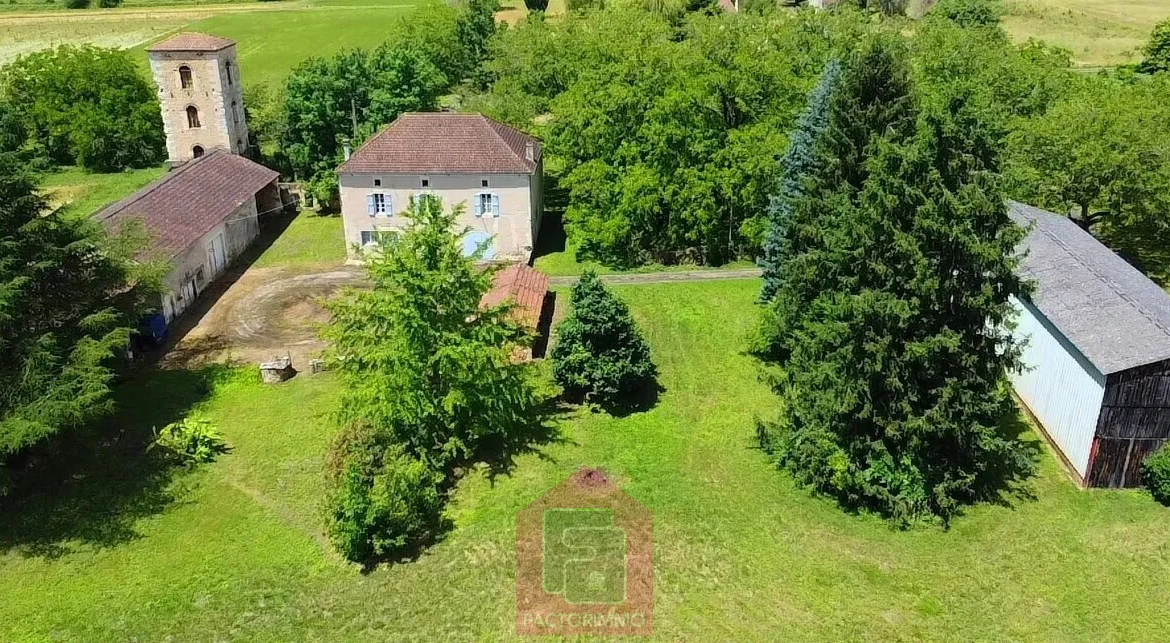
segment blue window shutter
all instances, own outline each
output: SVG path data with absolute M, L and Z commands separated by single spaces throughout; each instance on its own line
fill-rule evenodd
M 376 216 L 376 207 L 373 193 L 372 194 L 367 195 L 367 209 L 369 216 Z
M 473 200 L 474 216 L 478 218 L 483 216 L 482 203 L 483 203 L 482 194 L 477 194 Z
M 497 194 L 491 194 L 491 200 L 492 214 L 493 218 L 499 218 L 500 214 L 500 210 L 499 197 Z

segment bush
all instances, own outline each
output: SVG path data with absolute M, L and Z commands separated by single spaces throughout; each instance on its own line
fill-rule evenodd
M 1170 441 L 1155 451 L 1144 460 L 1141 467 L 1142 481 L 1144 485 L 1158 502 L 1170 506 Z
M 1153 30 L 1149 40 L 1143 48 L 1144 59 L 1139 65 L 1139 70 L 1148 73 L 1164 72 L 1170 70 L 1170 18 L 1157 24 Z
M 964 28 L 979 27 L 998 25 L 1000 18 L 1000 7 L 991 0 L 942 0 L 931 11 L 932 15 L 948 20 Z
M 106 8 L 111 8 L 121 6 L 123 0 L 98 0 L 99 7 Z
M 169 424 L 157 433 L 153 446 L 164 448 L 186 463 L 191 464 L 210 462 L 219 454 L 226 451 L 226 445 L 221 435 L 208 420 L 188 418 L 183 420 Z
M 327 531 L 334 544 L 349 561 L 367 564 L 379 558 L 407 556 L 432 540 L 440 528 L 443 502 L 439 487 L 443 477 L 421 460 L 410 456 L 401 445 L 388 442 L 382 435 L 365 425 L 354 425 L 345 430 L 330 450 L 328 466 L 332 480 L 328 501 Z
M 557 328 L 557 341 L 551 355 L 555 379 L 569 395 L 612 408 L 628 403 L 633 395 L 652 383 L 657 371 L 651 360 L 649 347 L 632 318 L 626 305 L 605 287 L 594 272 L 586 271 L 571 291 L 572 309 L 569 315 Z
M 66 8 L 73 9 L 82 9 L 87 8 L 90 4 L 90 0 L 65 0 L 65 4 Z

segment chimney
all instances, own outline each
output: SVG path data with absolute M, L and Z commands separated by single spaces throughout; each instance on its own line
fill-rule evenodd
M 344 160 L 348 161 L 351 156 L 351 148 L 348 143 L 343 145 Z
M 533 142 L 530 141 L 526 143 L 525 153 L 526 159 L 530 162 L 535 162 L 535 151 Z

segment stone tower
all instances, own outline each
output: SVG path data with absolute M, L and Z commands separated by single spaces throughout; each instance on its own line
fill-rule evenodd
M 153 46 L 148 50 L 153 78 L 157 86 L 167 143 L 168 161 L 172 166 L 182 164 L 216 147 L 238 154 L 246 152 L 248 144 L 248 131 L 244 115 L 242 88 L 234 41 L 200 33 L 188 32 L 178 34 Z

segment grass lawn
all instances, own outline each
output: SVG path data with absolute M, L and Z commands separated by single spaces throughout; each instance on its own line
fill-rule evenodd
M 345 261 L 346 251 L 341 217 L 337 215 L 331 216 L 319 216 L 311 210 L 304 210 L 297 213 L 270 246 L 265 249 L 251 266 L 259 268 L 268 267 L 332 263 L 339 264 Z
M 1076 63 L 1087 66 L 1109 66 L 1140 60 L 1140 48 L 1147 41 L 1154 25 L 1170 16 L 1170 0 L 1129 0 L 1121 3 L 1104 0 L 1006 0 L 1003 25 L 1016 40 L 1022 42 L 1030 38 L 1036 38 L 1070 50 Z
M 86 217 L 91 216 L 106 206 L 128 196 L 152 181 L 162 176 L 166 171 L 164 167 L 159 167 L 131 170 L 110 174 L 90 173 L 78 167 L 65 167 L 44 175 L 42 188 L 53 206 L 64 206 L 67 212 Z
M 796 487 L 752 446 L 752 417 L 773 410 L 775 397 L 756 379 L 756 365 L 739 351 L 751 323 L 758 280 L 618 287 L 647 332 L 665 391 L 654 409 L 622 418 L 581 413 L 563 422 L 564 442 L 520 459 L 513 474 L 490 482 L 478 471 L 462 481 L 449 508 L 455 529 L 416 561 L 361 574 L 329 553 L 318 532 L 322 453 L 333 430 L 328 420 L 339 384 L 330 375 L 302 376 L 282 385 L 265 388 L 249 374 L 209 381 L 208 372 L 148 372 L 118 391 L 130 409 L 105 440 L 126 456 L 66 471 L 62 482 L 38 484 L 39 495 L 19 498 L 0 518 L 0 640 L 418 640 L 511 638 L 514 614 L 514 520 L 517 512 L 581 465 L 601 466 L 655 515 L 655 635 L 674 640 L 895 639 L 1154 640 L 1170 629 L 1170 512 L 1138 492 L 1077 491 L 1046 452 L 1030 493 L 1004 506 L 976 506 L 947 532 L 927 527 L 899 533 L 875 518 L 849 515 Z M 218 424 L 233 448 L 213 464 L 189 473 L 144 466 L 134 436 L 193 410 Z

